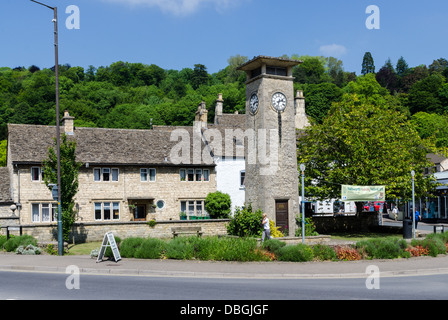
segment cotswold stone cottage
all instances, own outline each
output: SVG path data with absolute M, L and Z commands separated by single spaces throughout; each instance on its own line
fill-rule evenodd
M 204 201 L 208 193 L 217 191 L 216 168 L 219 157 L 208 146 L 204 134 L 208 126 L 213 127 L 216 131 L 239 127 L 244 121 L 244 115 L 222 115 L 222 95 L 217 100 L 216 124 L 207 124 L 207 110 L 204 102 L 199 105 L 194 124 L 190 127 L 155 126 L 150 130 L 111 129 L 74 127 L 74 119 L 66 110 L 60 130 L 77 142 L 76 159 L 83 164 L 79 174 L 79 188 L 75 198 L 77 216 L 75 237 L 90 240 L 101 239 L 105 231 L 114 230 L 120 236 L 149 235 L 148 230 L 153 232 L 155 236 L 170 236 L 170 227 L 184 219 L 209 222 L 204 228 L 206 233 L 209 225 L 211 234 L 226 233 L 223 222 L 213 224 L 204 208 Z M 26 232 L 47 241 L 54 237 L 57 218 L 57 203 L 53 199 L 50 191 L 43 182 L 42 161 L 48 157 L 48 148 L 54 145 L 56 126 L 8 124 L 8 135 L 7 168 L 0 168 L 0 216 L 3 226 L 21 224 Z M 234 188 L 244 194 L 244 186 L 240 183 L 241 171 L 232 180 L 237 184 Z M 162 225 L 150 230 L 145 222 L 154 219 L 159 223 L 166 222 L 165 229 Z M 224 183 L 224 192 L 231 192 L 231 188 Z M 9 209 L 12 204 L 18 206 L 14 213 Z M 243 205 L 245 201 L 240 199 L 238 205 Z M 228 172 L 220 174 L 229 177 Z M 228 158 L 234 160 L 233 154 Z
M 62 123 L 61 131 L 77 142 L 76 158 L 82 165 L 79 175 L 79 188 L 75 198 L 77 217 L 72 237 L 78 240 L 101 240 L 105 232 L 111 231 L 123 238 L 131 236 L 147 236 L 166 237 L 171 236 L 171 228 L 181 225 L 199 223 L 204 234 L 226 234 L 225 222 L 211 219 L 205 210 L 204 200 L 209 193 L 218 190 L 231 195 L 233 208 L 244 205 L 246 201 L 250 201 L 254 209 L 262 209 L 279 227 L 288 228 L 294 234 L 294 218 L 298 211 L 296 143 L 295 129 L 309 125 L 305 114 L 304 97 L 300 91 L 294 96 L 291 71 L 297 61 L 260 56 L 243 65 L 240 69 L 247 72 L 245 114 L 223 114 L 223 95 L 218 95 L 215 108 L 215 118 L 212 124 L 207 122 L 208 111 L 204 102 L 200 103 L 197 109 L 193 126 L 188 127 L 170 126 L 159 126 L 146 130 L 112 129 L 74 127 L 74 119 L 66 110 Z M 1 233 L 7 225 L 20 224 L 26 233 L 37 237 L 42 241 L 51 241 L 57 237 L 57 204 L 53 199 L 50 191 L 43 182 L 42 161 L 48 157 L 48 147 L 53 146 L 57 128 L 53 126 L 8 124 L 7 168 L 0 168 L 0 213 Z M 268 131 L 279 139 L 268 142 L 277 146 L 278 152 L 271 152 L 269 144 L 263 143 L 262 136 Z M 146 222 L 155 219 L 158 223 L 153 227 L 149 227 Z M 17 209 L 13 212 L 10 205 L 15 205 Z M 269 176 L 262 170 L 269 169 Z M 184 215 L 188 220 L 182 221 Z

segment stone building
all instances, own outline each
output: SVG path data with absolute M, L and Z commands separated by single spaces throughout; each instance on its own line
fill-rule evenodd
M 147 130 L 115 129 L 75 127 L 73 119 L 66 110 L 60 130 L 77 142 L 76 161 L 83 163 L 79 173 L 79 188 L 75 198 L 75 210 L 77 214 L 74 237 L 84 240 L 100 240 L 106 231 L 115 231 L 118 236 L 170 236 L 170 227 L 183 222 L 181 216 L 185 213 L 190 222 L 201 221 L 205 234 L 226 234 L 225 223 L 208 218 L 204 202 L 207 195 L 217 190 L 230 194 L 233 208 L 244 206 L 249 201 L 254 209 L 263 209 L 280 227 L 293 226 L 299 203 L 297 191 L 296 128 L 302 128 L 308 124 L 305 113 L 304 98 L 300 90 L 295 97 L 292 87 L 291 67 L 298 62 L 266 57 L 257 57 L 240 68 L 248 73 L 261 72 L 253 77 L 248 75 L 247 88 L 248 100 L 245 114 L 223 114 L 223 98 L 220 93 L 216 101 L 214 122 L 208 123 L 208 108 L 203 101 L 198 105 L 193 126 L 156 126 Z M 0 218 L 5 219 L 11 216 L 10 204 L 15 204 L 17 208 L 14 222 L 26 227 L 26 232 L 46 241 L 55 238 L 57 204 L 53 199 L 50 191 L 43 182 L 42 161 L 48 157 L 48 148 L 55 145 L 56 128 L 52 126 L 8 124 L 7 168 L 0 168 Z M 254 129 L 276 130 L 279 141 L 278 158 L 279 170 L 270 176 L 256 173 L 265 163 L 250 163 L 247 156 Z M 272 96 L 279 92 L 287 95 L 288 102 L 285 109 L 277 110 L 272 104 Z M 249 99 L 254 92 L 258 92 L 260 100 L 259 112 L 251 112 Z M 145 222 L 154 219 L 158 222 L 155 228 L 149 229 Z M 285 75 L 271 74 L 273 65 L 275 73 L 285 71 Z

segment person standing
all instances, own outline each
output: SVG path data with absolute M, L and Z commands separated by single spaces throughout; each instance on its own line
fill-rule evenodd
M 263 242 L 266 236 L 269 239 L 271 239 L 270 228 L 269 219 L 267 218 L 267 214 L 263 214 L 262 226 L 263 226 L 262 240 L 261 241 Z
M 418 210 L 416 210 L 415 213 L 415 218 L 414 216 L 415 222 L 415 229 L 417 229 L 418 222 L 421 218 Z

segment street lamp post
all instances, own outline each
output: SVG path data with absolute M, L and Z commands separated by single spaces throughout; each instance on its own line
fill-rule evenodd
M 301 173 L 302 189 L 302 243 L 305 244 L 305 202 L 304 193 L 305 195 L 304 188 L 304 176 L 305 166 L 306 165 L 302 164 L 300 166 Z
M 61 198 L 61 185 L 60 152 L 60 131 L 59 108 L 59 75 L 58 48 L 58 26 L 57 7 L 52 7 L 42 3 L 34 0 L 29 0 L 38 4 L 46 7 L 54 11 L 54 17 L 52 21 L 54 24 L 54 36 L 55 58 L 55 80 L 56 86 L 55 90 L 56 96 L 56 130 L 57 152 L 57 187 L 58 195 L 57 199 L 58 203 L 58 254 L 63 256 L 63 248 L 62 225 Z
M 413 206 L 412 215 L 413 213 L 412 220 L 412 229 L 413 239 L 415 239 L 415 224 L 416 220 L 415 213 L 416 208 L 415 207 L 415 171 L 413 170 L 411 171 L 412 181 L 412 200 Z

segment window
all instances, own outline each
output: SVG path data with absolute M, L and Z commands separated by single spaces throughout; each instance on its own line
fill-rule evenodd
M 180 169 L 179 172 L 180 177 L 180 181 L 187 181 L 189 182 L 194 181 L 198 182 L 202 181 L 206 181 L 208 182 L 210 178 L 210 170 L 208 169 L 203 169 L 198 168 L 194 169 Z
M 32 167 L 31 170 L 31 180 L 34 181 L 41 181 L 41 168 L 39 167 Z
M 180 169 L 179 173 L 180 175 L 180 181 L 186 181 L 186 170 L 184 169 Z
M 244 171 L 240 171 L 240 187 L 245 187 L 245 171 L 243 170 Z
M 95 220 L 102 220 L 106 221 L 111 220 L 119 220 L 120 211 L 119 208 L 119 202 L 108 202 L 100 203 L 102 202 L 98 202 L 94 203 L 94 210 Z
M 145 182 L 149 181 L 152 182 L 156 181 L 156 169 L 152 168 L 149 169 L 145 168 L 141 168 L 143 169 L 140 169 L 140 178 L 141 182 Z
M 187 172 L 187 181 L 194 181 L 194 169 L 188 169 Z
M 148 170 L 149 169 L 144 168 L 140 169 L 140 178 L 141 182 L 144 182 L 148 181 Z
M 111 169 L 112 177 L 112 181 L 117 182 L 118 180 L 119 173 L 119 169 L 117 168 L 113 168 Z
M 209 169 L 204 169 L 203 172 L 204 177 L 203 180 L 204 181 L 208 182 L 209 180 L 209 171 L 210 173 Z
M 94 177 L 94 181 L 101 181 L 101 169 L 99 168 L 94 168 L 93 171 Z
M 150 168 L 149 171 L 149 181 L 153 182 L 156 181 L 156 169 Z
M 287 69 L 283 67 L 279 67 L 267 66 L 266 69 L 266 73 L 269 74 L 282 76 L 286 76 L 287 74 Z
M 182 200 L 184 201 L 180 201 L 180 211 L 186 213 L 190 217 L 199 217 L 208 216 L 208 214 L 204 209 L 204 200 Z
M 47 203 L 33 203 L 31 208 L 32 222 L 48 222 L 57 221 L 57 204 Z
M 200 169 L 196 169 L 195 172 L 196 177 L 196 181 L 202 181 L 202 170 Z
M 156 203 L 157 208 L 159 209 L 163 209 L 165 206 L 165 202 L 162 200 L 158 200 Z
M 102 171 L 102 180 L 105 181 L 110 181 L 110 169 L 108 168 L 103 168 Z
M 94 168 L 93 171 L 94 181 L 97 182 L 103 181 L 104 182 L 110 182 L 110 181 L 114 182 L 118 182 L 119 180 L 119 169 L 117 168 L 111 168 L 113 169 L 107 168 Z

